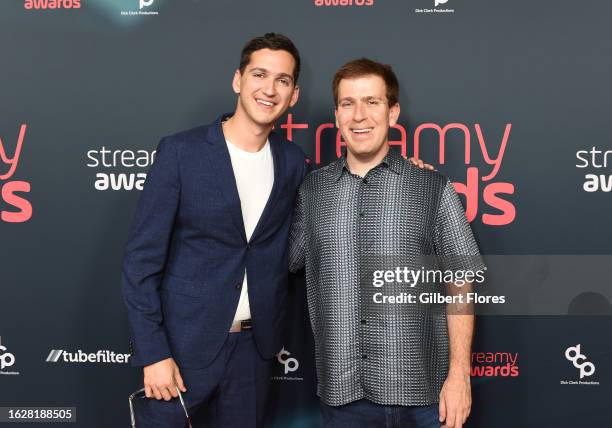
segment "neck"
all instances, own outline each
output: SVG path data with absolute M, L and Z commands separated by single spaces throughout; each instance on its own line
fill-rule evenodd
M 373 154 L 361 155 L 352 153 L 349 149 L 347 152 L 346 161 L 351 172 L 361 177 L 363 177 L 373 168 L 380 164 L 389 151 L 388 141 L 387 143 L 386 141 L 380 151 Z
M 226 121 L 222 123 L 223 131 L 225 138 L 231 141 L 236 146 L 245 151 L 252 152 L 257 152 L 263 148 L 273 127 L 273 124 L 263 126 L 256 123 L 247 116 L 242 109 L 238 107 L 234 115 Z

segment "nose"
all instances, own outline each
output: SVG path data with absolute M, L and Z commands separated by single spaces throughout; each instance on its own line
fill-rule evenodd
M 262 88 L 262 90 L 263 94 L 271 98 L 275 96 L 276 94 L 276 89 L 275 82 L 274 78 L 269 78 L 268 80 L 267 78 Z
M 365 120 L 367 116 L 366 107 L 364 103 L 359 102 L 355 107 L 353 115 L 353 119 L 355 122 L 359 122 Z

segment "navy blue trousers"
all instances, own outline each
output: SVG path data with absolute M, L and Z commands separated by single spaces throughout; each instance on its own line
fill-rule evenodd
M 247 330 L 239 333 L 228 333 L 228 337 L 219 354 L 212 364 L 203 369 L 179 369 L 187 390 L 183 397 L 194 428 L 250 428 L 263 427 L 266 399 L 271 371 L 272 360 L 263 360 L 257 351 L 251 330 Z M 136 411 L 136 428 L 184 428 L 186 424 L 185 414 L 178 398 L 167 401 L 152 399 L 141 399 Z
M 440 427 L 438 408 L 438 404 L 427 406 L 390 406 L 380 405 L 364 399 L 341 406 L 334 407 L 321 403 L 321 410 L 325 428 L 436 428 Z

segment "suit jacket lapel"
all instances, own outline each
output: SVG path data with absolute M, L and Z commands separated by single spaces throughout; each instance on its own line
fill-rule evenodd
M 281 144 L 283 144 L 280 138 L 275 132 L 271 132 L 269 136 L 269 141 L 273 159 L 274 177 L 273 186 L 268 200 L 251 237 L 250 241 L 256 240 L 263 230 L 269 218 L 284 187 L 285 178 L 284 157 Z
M 229 205 L 230 209 L 230 213 L 244 241 L 246 242 L 246 236 L 238 191 L 229 153 L 222 130 L 221 123 L 226 115 L 222 115 L 214 124 L 216 125 L 210 128 L 206 138 L 208 143 L 212 146 L 209 159 L 210 167 L 214 172 L 219 184 L 218 189 Z

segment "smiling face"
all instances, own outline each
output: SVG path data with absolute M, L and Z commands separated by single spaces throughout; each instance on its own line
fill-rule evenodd
M 236 69 L 233 81 L 233 89 L 239 96 L 237 114 L 243 114 L 253 122 L 261 126 L 271 126 L 286 110 L 297 102 L 300 88 L 295 84 L 293 76 L 295 61 L 293 57 L 289 52 L 282 50 L 261 49 L 252 53 L 249 62 L 242 73 Z
M 398 102 L 390 107 L 386 96 L 387 90 L 384 79 L 377 75 L 367 75 L 359 77 L 341 80 L 338 86 L 337 106 L 335 111 L 336 123 L 347 145 L 347 149 L 350 155 L 363 159 L 371 159 L 384 156 L 388 150 L 387 142 L 389 127 L 396 125 L 400 110 Z

